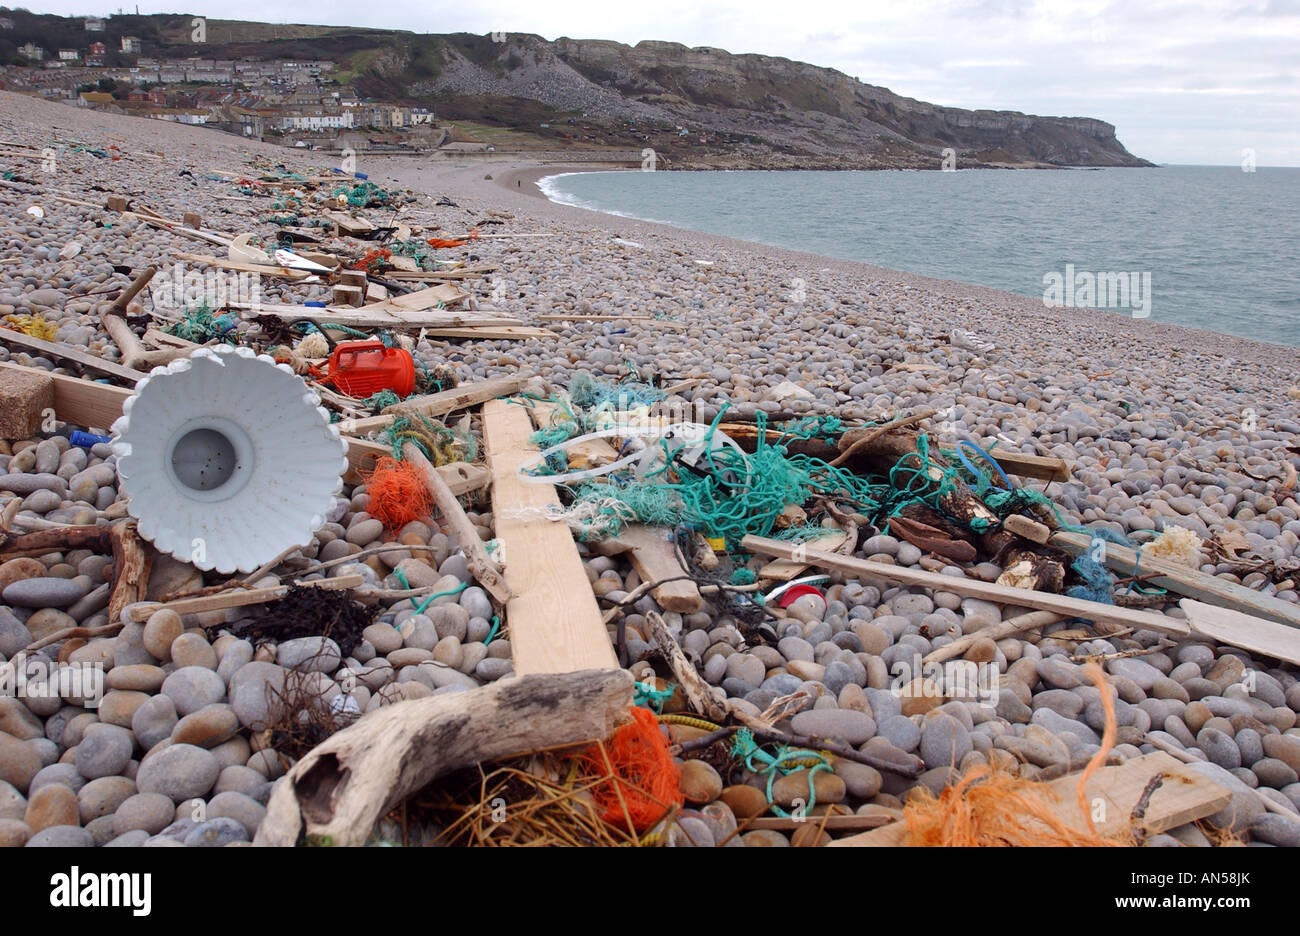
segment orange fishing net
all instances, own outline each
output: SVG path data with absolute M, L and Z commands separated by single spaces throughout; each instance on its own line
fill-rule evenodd
M 466 240 L 439 238 L 434 237 L 427 240 L 427 244 L 435 248 L 449 248 L 463 246 L 468 243 Z
M 370 502 L 367 508 L 369 514 L 382 522 L 387 530 L 394 531 L 413 521 L 422 519 L 430 515 L 433 505 L 433 499 L 420 468 L 413 463 L 396 460 L 390 457 L 380 457 L 376 463 L 375 469 L 366 479 L 366 490 L 370 497 Z
M 583 767 L 590 776 L 609 778 L 592 788 L 592 796 L 601 811 L 602 821 L 625 828 L 629 821 L 638 832 L 650 828 L 674 806 L 683 806 L 684 797 L 679 787 L 679 771 L 669 753 L 667 742 L 660 731 L 656 716 L 647 709 L 638 706 L 631 710 L 632 722 L 618 728 L 610 740 L 589 749 L 582 757 Z
M 911 791 L 904 809 L 905 843 L 914 846 L 1118 846 L 1132 844 L 1132 835 L 1105 837 L 1096 831 L 1085 794 L 1087 780 L 1103 765 L 1116 740 L 1117 724 L 1112 700 L 1101 668 L 1094 662 L 1084 668 L 1099 689 L 1106 721 L 1101 745 L 1081 775 L 1076 790 L 1078 806 L 1087 826 L 1070 823 L 1061 818 L 1061 802 L 1048 784 L 1027 779 L 982 765 L 970 769 L 959 782 L 935 796 L 922 786 Z

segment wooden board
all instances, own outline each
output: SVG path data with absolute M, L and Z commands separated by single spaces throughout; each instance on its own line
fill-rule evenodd
M 627 524 L 617 537 L 608 538 L 594 545 L 595 551 L 606 556 L 630 553 L 631 564 L 643 582 L 651 582 L 680 577 L 686 574 L 677 558 L 675 548 L 670 538 L 672 531 L 667 528 L 650 527 L 638 524 Z M 664 610 L 687 614 L 699 611 L 702 605 L 702 599 L 696 582 L 688 580 L 680 580 L 666 583 L 652 590 L 652 596 Z
M 178 252 L 173 255 L 183 261 L 239 272 L 255 273 L 262 275 L 287 279 L 294 281 L 303 280 L 316 274 L 281 266 L 251 263 L 204 255 Z
M 434 326 L 424 329 L 427 337 L 491 340 L 521 340 L 533 338 L 557 338 L 557 334 L 547 329 L 518 325 L 501 326 L 455 327 Z
M 999 604 L 1054 612 L 1062 615 L 1150 630 L 1183 639 L 1190 635 L 1190 627 L 1184 622 L 1149 611 L 1125 608 L 1051 593 L 1003 586 L 967 578 L 961 578 L 883 563 L 873 562 L 807 548 L 803 557 L 807 564 L 864 578 L 871 578 L 955 593 L 967 597 L 979 598 Z M 742 540 L 742 548 L 757 554 L 791 558 L 797 544 L 749 535 Z
M 74 362 L 87 369 L 127 381 L 133 385 L 146 375 L 108 360 L 101 358 L 62 342 L 51 342 L 29 336 L 23 333 L 6 328 L 0 327 L 0 339 L 8 344 L 15 345 L 60 359 Z
M 1119 834 L 1130 826 L 1132 812 L 1151 778 L 1160 772 L 1166 775 L 1162 784 L 1150 797 L 1142 825 L 1153 833 L 1163 832 L 1214 814 L 1231 803 L 1231 791 L 1196 772 L 1164 752 L 1158 751 L 1128 760 L 1122 765 L 1101 767 L 1085 786 L 1085 800 L 1093 810 L 1100 800 L 1102 819 L 1094 821 L 1098 833 L 1107 836 Z M 1058 799 L 1056 814 L 1061 820 L 1077 828 L 1086 828 L 1086 819 L 1079 812 L 1076 793 L 1080 774 L 1071 774 L 1050 782 L 1048 786 Z M 829 847 L 904 846 L 904 823 L 898 822 L 875 830 L 832 842 Z
M 1005 472 L 1012 475 L 1046 481 L 1067 482 L 1070 478 L 1070 471 L 1067 463 L 1061 458 L 1032 455 L 1010 450 L 995 449 L 990 453 L 994 459 Z
M 235 590 L 219 594 L 180 599 L 164 603 L 136 603 L 125 614 L 132 622 L 146 622 L 153 613 L 163 608 L 170 609 L 181 615 L 259 604 L 277 600 L 288 594 L 292 585 L 283 585 L 266 588 Z M 299 582 L 293 584 L 325 590 L 340 590 L 360 587 L 365 582 L 361 575 L 345 575 L 332 578 Z
M 519 320 L 489 313 L 443 309 L 432 309 L 413 311 L 387 309 L 387 303 L 377 303 L 359 308 L 333 305 L 323 307 L 268 303 L 227 302 L 228 308 L 257 315 L 268 314 L 292 321 L 324 322 L 360 328 L 439 329 L 452 329 L 458 338 L 463 331 L 472 337 L 482 332 L 499 331 L 504 327 L 519 325 Z M 442 333 L 430 331 L 430 335 Z
M 605 439 L 593 439 L 567 448 L 567 452 L 570 457 L 578 456 L 587 460 L 591 467 L 609 464 L 618 459 L 618 451 Z M 529 410 L 534 426 L 538 429 L 545 429 L 554 425 L 556 420 L 563 419 L 564 415 L 559 404 L 547 401 L 529 401 L 520 402 Z
M 29 368 L 10 362 L 3 362 L 1 366 L 48 376 L 54 380 L 54 406 L 57 419 L 75 425 L 108 430 L 121 413 L 124 401 L 133 394 L 131 390 L 60 374 L 53 374 L 39 368 Z
M 780 581 L 789 581 L 801 575 L 809 566 L 805 563 L 800 563 L 784 559 L 779 559 L 768 563 L 759 570 L 758 577 Z M 843 544 L 848 535 L 842 531 L 836 531 L 808 542 L 804 545 L 810 548 L 833 551 Z
M 521 676 L 532 673 L 560 673 L 593 668 L 615 668 L 618 664 L 581 558 L 567 525 L 553 521 L 541 513 L 559 502 L 553 486 L 527 483 L 518 478 L 517 469 L 539 451 L 528 440 L 533 430 L 526 410 L 503 400 L 490 400 L 483 407 L 484 438 L 492 480 L 492 503 L 496 537 L 505 553 L 497 553 L 505 568 L 506 581 L 515 596 L 507 603 L 506 614 L 516 674 Z
M 463 385 L 445 391 L 412 397 L 386 408 L 377 416 L 343 420 L 339 423 L 340 431 L 346 435 L 360 435 L 385 428 L 399 415 L 421 415 L 431 418 L 439 418 L 498 397 L 508 396 L 520 391 L 527 383 L 528 377 L 496 378 Z
M 1194 632 L 1216 642 L 1238 647 L 1257 654 L 1300 665 L 1300 630 L 1236 611 L 1185 598 L 1179 604 L 1186 614 Z
M 886 812 L 857 815 L 810 816 L 800 819 L 765 816 L 752 819 L 744 823 L 742 833 L 757 830 L 767 830 L 792 832 L 804 827 L 823 829 L 827 832 L 857 832 L 874 829 L 894 823 L 901 814 L 897 809 Z
M 1293 627 L 1300 627 L 1300 607 L 1240 585 L 1161 559 L 1143 554 L 1139 563 L 1135 550 L 1123 546 L 1106 542 L 1104 562 L 1107 567 L 1124 575 L 1131 575 L 1136 567 L 1142 574 L 1161 573 L 1156 577 L 1147 581 L 1151 584 L 1203 602 L 1274 621 Z M 1087 534 L 1060 531 L 1053 534 L 1050 543 L 1074 555 L 1081 555 L 1089 550 L 1091 541 Z

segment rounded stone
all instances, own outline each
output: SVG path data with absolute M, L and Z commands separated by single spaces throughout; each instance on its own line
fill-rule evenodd
M 212 748 L 232 738 L 239 729 L 239 721 L 232 707 L 222 704 L 213 704 L 186 716 L 178 721 L 170 735 L 172 742 L 179 744 L 189 744 L 204 748 Z
M 753 786 L 745 784 L 727 786 L 722 790 L 719 798 L 730 807 L 735 816 L 741 820 L 748 819 L 759 816 L 766 812 L 769 808 L 765 793 Z
M 170 797 L 175 801 L 204 796 L 212 789 L 220 773 L 216 758 L 207 750 L 192 745 L 174 744 L 147 758 L 140 766 L 136 780 L 139 791 L 161 793 Z
M 217 817 L 198 824 L 184 837 L 184 846 L 189 847 L 221 847 L 234 842 L 245 842 L 250 840 L 250 835 L 242 823 L 232 818 L 224 817 Z
M 281 706 L 278 699 L 284 691 L 286 672 L 281 666 L 265 662 L 254 661 L 244 666 L 231 677 L 229 694 L 230 703 L 242 725 L 255 731 L 263 730 L 281 717 Z
M 137 742 L 143 750 L 147 751 L 160 741 L 170 736 L 179 719 L 172 699 L 165 695 L 158 695 L 150 698 L 137 708 L 131 720 L 131 728 Z
M 292 639 L 278 645 L 276 655 L 276 662 L 282 667 L 307 672 L 331 673 L 338 669 L 342 661 L 341 654 L 337 643 L 330 638 L 318 636 Z
M 920 744 L 920 755 L 928 768 L 957 766 L 972 748 L 972 743 L 965 727 L 954 717 L 944 712 L 927 718 L 922 728 Z
M 39 751 L 31 744 L 0 732 L 0 780 L 9 783 L 20 792 L 27 791 L 33 779 L 43 766 Z
M 47 828 L 33 835 L 26 843 L 26 847 L 88 848 L 94 846 L 94 838 L 90 832 L 76 825 L 61 825 Z
M 232 818 L 243 826 L 250 840 L 255 836 L 257 830 L 266 814 L 265 806 L 248 795 L 235 791 L 226 791 L 215 794 L 208 803 L 207 814 L 209 818 Z
M 878 728 L 873 718 L 865 713 L 849 709 L 814 709 L 796 714 L 791 721 L 791 727 L 794 734 L 817 737 L 840 742 L 856 747 L 875 735 Z
M 24 846 L 33 833 L 23 820 L 15 818 L 0 818 L 0 848 L 15 847 L 20 847 Z
M 80 822 L 77 794 L 69 788 L 60 784 L 49 784 L 38 791 L 30 798 L 24 820 L 34 834 L 44 829 L 59 826 L 79 826 Z
M 79 773 L 88 780 L 92 780 L 119 775 L 131 759 L 133 746 L 130 732 L 117 726 L 105 725 L 98 730 L 87 733 L 76 749 L 75 763 Z
M 85 590 L 81 583 L 74 579 L 47 577 L 23 579 L 12 583 L 3 589 L 2 598 L 5 604 L 39 609 L 48 608 L 64 608 L 72 605 L 85 596 Z
M 122 802 L 114 813 L 114 833 L 119 836 L 134 831 L 141 830 L 150 835 L 156 834 L 171 824 L 175 816 L 176 807 L 171 798 L 161 793 L 136 793 Z
M 722 791 L 723 785 L 720 775 L 710 764 L 698 759 L 692 759 L 682 762 L 679 786 L 687 801 L 696 804 L 705 804 L 718 798 Z
M 87 783 L 77 795 L 81 824 L 85 825 L 99 818 L 113 815 L 123 802 L 137 793 L 134 780 L 121 776 L 110 776 L 93 780 Z
M 97 710 L 99 720 L 111 724 L 130 729 L 135 714 L 141 706 L 148 702 L 151 696 L 144 692 L 125 690 L 113 690 L 105 694 Z
M 197 666 L 216 671 L 218 662 L 215 650 L 203 637 L 195 633 L 183 633 L 173 641 L 170 650 L 170 659 L 178 667 Z
M 162 693 L 172 699 L 178 715 L 183 716 L 194 713 L 208 705 L 222 701 L 226 695 L 226 686 L 214 670 L 196 666 L 188 666 L 173 671 L 163 683 Z
M 166 662 L 171 660 L 171 647 L 174 641 L 184 633 L 184 626 L 180 615 L 173 610 L 165 608 L 154 612 L 145 624 L 143 635 L 143 645 L 146 651 L 156 659 Z

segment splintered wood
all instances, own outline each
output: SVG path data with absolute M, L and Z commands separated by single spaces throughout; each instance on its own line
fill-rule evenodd
M 569 672 L 583 669 L 617 667 L 617 661 L 581 559 L 567 525 L 547 518 L 545 510 L 560 503 L 552 485 L 526 483 L 517 476 L 517 469 L 539 451 L 528 441 L 533 429 L 526 408 L 503 400 L 490 400 L 483 407 L 484 440 L 492 479 L 492 501 L 496 538 L 500 546 L 497 556 L 504 565 L 506 582 L 514 595 L 506 605 L 506 623 L 509 629 L 515 671 L 518 675 Z

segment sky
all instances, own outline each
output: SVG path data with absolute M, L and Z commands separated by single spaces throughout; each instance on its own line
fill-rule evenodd
M 194 9 L 184 9 L 178 0 L 140 0 L 140 13 L 189 12 L 217 19 L 387 27 L 422 32 L 526 32 L 554 38 L 611 39 L 631 44 L 648 39 L 785 57 L 832 68 L 903 95 L 947 106 L 1020 111 L 1039 115 L 1095 117 L 1116 124 L 1118 139 L 1134 154 L 1159 163 L 1238 165 L 1251 153 L 1257 166 L 1300 166 L 1300 0 L 1206 0 L 1198 3 L 1155 0 L 808 0 L 795 4 L 756 0 L 481 0 L 473 4 L 451 4 L 435 0 L 392 0 L 372 5 L 334 0 L 190 0 Z M 34 11 L 68 14 L 112 13 L 118 5 L 96 6 L 86 0 L 45 0 L 25 5 Z

